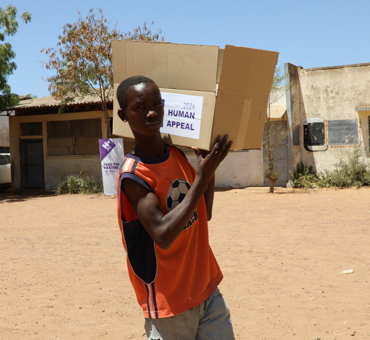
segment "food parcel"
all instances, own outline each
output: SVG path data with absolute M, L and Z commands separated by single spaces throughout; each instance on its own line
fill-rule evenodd
M 171 144 L 209 150 L 217 135 L 228 134 L 233 143 L 231 150 L 261 149 L 267 105 L 279 53 L 269 51 L 226 45 L 224 49 L 214 46 L 188 45 L 163 42 L 151 42 L 118 40 L 112 42 L 113 54 L 113 73 L 115 94 L 119 83 L 129 76 L 142 75 L 153 79 L 160 88 L 164 105 L 164 119 L 161 131 L 163 138 Z M 113 134 L 120 136 L 134 138 L 128 124 L 120 120 L 117 113 L 119 106 L 116 98 L 114 98 Z

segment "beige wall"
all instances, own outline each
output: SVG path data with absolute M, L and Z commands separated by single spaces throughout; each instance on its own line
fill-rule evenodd
M 83 119 L 100 118 L 102 122 L 102 138 L 107 138 L 107 131 L 104 117 L 102 111 L 92 111 L 90 112 L 53 114 L 47 115 L 20 116 L 10 117 L 9 121 L 10 135 L 10 143 L 12 163 L 12 174 L 13 190 L 17 190 L 21 188 L 20 157 L 20 151 L 19 142 L 21 138 L 28 139 L 42 139 L 43 143 L 44 178 L 45 190 L 54 190 L 61 181 L 68 175 L 78 174 L 82 171 L 87 174 L 94 176 L 99 183 L 102 179 L 100 158 L 99 155 L 85 156 L 47 156 L 47 133 L 46 129 L 47 121 L 58 120 L 72 120 Z M 23 136 L 19 136 L 20 126 L 21 122 L 42 122 L 43 126 L 43 132 L 42 136 L 33 136 L 27 137 Z
M 328 138 L 328 121 L 339 120 L 358 120 L 358 138 L 360 145 L 365 145 L 369 158 L 368 147 L 368 118 L 369 112 L 356 112 L 357 107 L 370 102 L 370 64 L 353 65 L 310 69 L 305 69 L 286 63 L 286 70 L 289 75 L 288 80 L 290 84 L 288 110 L 291 116 L 291 122 L 292 126 L 298 125 L 300 133 L 300 145 L 292 145 L 293 163 L 301 161 L 306 165 L 312 165 L 317 171 L 328 170 L 333 170 L 334 164 L 338 162 L 338 158 L 350 150 L 355 145 L 330 145 Z M 312 152 L 305 150 L 303 143 L 303 121 L 308 118 L 316 118 L 323 118 L 325 125 L 325 139 L 326 147 L 318 148 L 319 150 Z
M 238 151 L 230 152 L 216 171 L 215 181 L 217 187 L 224 188 L 230 187 L 231 188 L 240 188 L 252 186 L 264 186 L 263 167 L 263 155 L 262 151 L 256 150 L 251 150 L 249 151 Z M 196 168 L 196 157 L 187 155 L 188 158 L 191 164 Z

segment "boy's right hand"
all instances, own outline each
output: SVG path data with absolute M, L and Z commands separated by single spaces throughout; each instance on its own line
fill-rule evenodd
M 223 137 L 219 136 L 217 137 L 213 146 L 210 152 L 203 158 L 201 153 L 198 149 L 194 148 L 192 149 L 196 152 L 197 158 L 198 172 L 199 176 L 201 176 L 203 180 L 209 180 L 213 175 L 219 165 L 224 159 L 227 155 L 229 151 L 233 141 L 228 141 L 228 135 L 224 135 Z

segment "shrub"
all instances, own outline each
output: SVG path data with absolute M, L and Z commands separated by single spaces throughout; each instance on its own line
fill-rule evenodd
M 102 192 L 102 187 L 96 183 L 94 176 L 89 176 L 81 172 L 80 174 L 67 176 L 66 179 L 59 184 L 56 190 L 56 194 L 60 195 L 63 194 L 89 194 L 98 193 Z
M 302 163 L 304 162 L 299 162 L 291 175 L 292 175 L 292 184 L 293 188 L 311 188 L 319 186 L 319 182 L 320 180 L 315 171 L 314 171 L 312 166 L 307 167 L 307 166 Z
M 352 148 L 346 150 L 338 156 L 338 162 L 334 165 L 335 169 L 331 171 L 325 170 L 319 173 L 315 172 L 312 167 L 308 167 L 301 162 L 297 164 L 292 176 L 292 185 L 294 188 L 333 187 L 360 187 L 366 185 L 370 185 L 370 169 L 367 163 L 363 147 L 360 145 L 356 145 Z
M 348 150 L 344 153 L 337 158 L 339 158 L 339 162 L 335 164 L 336 169 L 334 171 L 333 177 L 336 181 L 336 186 L 343 187 L 347 187 L 354 186 L 359 187 L 364 185 L 369 184 L 367 179 L 369 171 L 368 165 L 366 164 L 364 150 L 360 145 L 355 145 L 353 149 Z

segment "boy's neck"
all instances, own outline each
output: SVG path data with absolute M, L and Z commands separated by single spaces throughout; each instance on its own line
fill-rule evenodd
M 135 145 L 133 153 L 136 156 L 140 158 L 156 158 L 160 157 L 164 155 L 166 151 L 166 147 L 164 142 L 160 137 L 160 139 L 153 143 L 153 140 L 144 142 L 138 142 L 138 140 L 135 141 Z

